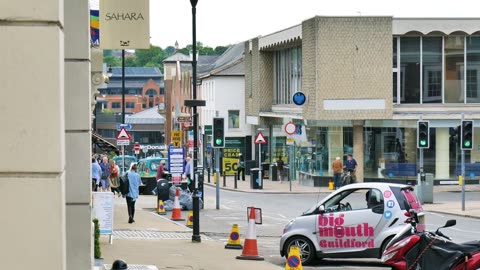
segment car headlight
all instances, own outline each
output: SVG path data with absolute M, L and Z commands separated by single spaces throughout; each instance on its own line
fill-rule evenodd
M 285 226 L 283 230 L 283 234 L 285 234 L 291 227 L 294 223 L 294 220 L 290 220 Z

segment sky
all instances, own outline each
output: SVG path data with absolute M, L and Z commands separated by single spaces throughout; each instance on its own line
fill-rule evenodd
M 299 24 L 303 21 L 317 15 L 334 16 L 362 16 L 375 15 L 401 17 L 480 17 L 480 0 L 324 0 L 243 0 L 239 1 L 229 0 L 198 0 L 197 9 L 197 40 L 210 47 L 223 46 L 240 42 L 259 36 L 266 35 Z M 150 28 L 151 44 L 164 48 L 171 45 L 178 41 L 180 48 L 192 43 L 192 12 L 190 0 L 150 0 Z

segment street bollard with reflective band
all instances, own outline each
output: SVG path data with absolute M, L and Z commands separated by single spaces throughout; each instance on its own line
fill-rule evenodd
M 226 171 L 223 171 L 223 187 L 226 187 Z
M 237 175 L 237 173 L 235 171 L 234 176 L 234 189 L 237 189 L 237 176 L 239 177 L 239 175 Z

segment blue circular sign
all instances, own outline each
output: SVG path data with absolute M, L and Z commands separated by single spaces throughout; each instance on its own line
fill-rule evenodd
M 389 208 L 393 208 L 395 206 L 395 202 L 392 200 L 388 200 L 387 203 L 387 207 Z
M 304 93 L 302 92 L 296 92 L 293 96 L 293 103 L 296 105 L 300 105 L 298 106 L 305 104 L 306 101 L 306 97 Z
M 288 257 L 287 262 L 289 266 L 290 267 L 295 268 L 299 266 L 301 261 L 299 257 L 295 255 L 293 255 Z
M 230 237 L 231 239 L 235 241 L 239 239 L 239 234 L 236 232 L 231 232 Z
M 393 215 L 393 213 L 389 210 L 388 210 L 384 212 L 384 218 L 386 219 L 390 219 Z

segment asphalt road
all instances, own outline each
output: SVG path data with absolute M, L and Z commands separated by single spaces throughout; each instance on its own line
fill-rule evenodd
M 218 240 L 227 241 L 232 225 L 238 224 L 242 237 L 246 232 L 248 227 L 247 214 L 247 207 L 251 206 L 262 208 L 263 224 L 256 226 L 259 255 L 264 257 L 267 261 L 280 266 L 285 266 L 285 260 L 279 256 L 279 242 L 284 225 L 291 219 L 299 215 L 325 197 L 328 193 L 310 194 L 263 194 L 239 192 L 220 190 L 220 209 L 216 210 L 216 202 L 215 187 L 205 186 L 205 209 L 200 212 L 200 232 Z M 480 232 L 476 230 L 480 227 L 480 219 L 475 219 L 432 213 L 426 213 L 427 229 L 433 230 L 441 226 L 449 219 L 457 219 L 457 226 L 441 230 L 457 242 L 463 242 L 475 239 L 480 239 Z M 360 260 L 340 260 L 326 259 L 315 263 L 315 265 L 303 268 L 308 269 L 335 269 L 339 267 L 353 269 L 387 269 L 377 260 L 370 259 Z M 452 192 L 435 193 L 435 202 L 460 200 L 460 194 Z M 480 200 L 480 192 L 469 192 L 468 196 L 469 200 L 475 199 Z

